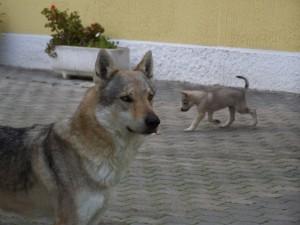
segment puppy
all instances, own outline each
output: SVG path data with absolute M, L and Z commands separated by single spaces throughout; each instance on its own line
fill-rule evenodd
M 208 115 L 208 121 L 215 124 L 220 124 L 220 121 L 213 119 L 213 113 L 218 110 L 228 107 L 230 115 L 228 120 L 223 124 L 220 125 L 220 127 L 228 127 L 232 124 L 235 119 L 235 113 L 236 111 L 242 114 L 250 114 L 253 120 L 252 126 L 256 126 L 257 122 L 257 115 L 255 109 L 251 109 L 247 106 L 246 99 L 246 91 L 249 87 L 249 82 L 245 77 L 241 76 L 236 76 L 236 77 L 245 81 L 245 86 L 242 90 L 234 88 L 215 86 L 211 88 L 206 90 L 196 91 L 187 90 L 181 91 L 182 97 L 182 104 L 181 111 L 185 112 L 189 110 L 192 106 L 196 105 L 198 112 L 198 114 L 192 123 L 185 131 L 192 131 L 196 129 L 200 122 L 205 116 L 206 112 Z

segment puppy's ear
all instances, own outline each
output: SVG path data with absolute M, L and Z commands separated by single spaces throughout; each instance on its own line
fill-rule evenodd
M 94 76 L 95 83 L 101 82 L 100 81 L 105 83 L 106 82 L 110 79 L 112 74 L 113 74 L 114 69 L 112 68 L 114 67 L 112 58 L 109 55 L 106 50 L 100 50 L 97 57 L 95 65 L 95 78 Z
M 181 94 L 186 97 L 189 95 L 188 91 L 183 91 L 185 90 L 179 92 L 181 93 Z
M 144 56 L 142 60 L 140 62 L 135 68 L 134 70 L 142 71 L 146 76 L 147 78 L 152 79 L 153 77 L 153 63 L 152 52 L 150 51 L 148 51 Z

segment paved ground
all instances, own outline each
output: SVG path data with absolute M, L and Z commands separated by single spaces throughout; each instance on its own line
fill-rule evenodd
M 103 218 L 132 225 L 250 225 L 258 224 L 269 225 L 285 225 L 300 224 L 300 101 L 300 95 L 282 93 L 248 92 L 249 106 L 255 106 L 258 110 L 259 123 L 257 128 L 248 127 L 251 121 L 249 117 L 238 115 L 233 127 L 228 129 L 220 129 L 211 125 L 204 121 L 196 132 L 184 134 L 183 129 L 189 125 L 195 112 L 183 113 L 179 111 L 179 90 L 188 85 L 176 82 L 157 82 L 158 92 L 155 105 L 162 122 L 161 135 L 149 137 L 141 149 L 130 169 L 129 176 L 121 182 L 115 191 L 109 208 Z M 90 82 L 75 80 L 63 80 L 53 74 L 43 71 L 30 71 L 4 67 L 0 67 L 0 125 L 25 126 L 35 123 L 48 123 L 68 116 L 74 110 Z M 2 225 L 30 224 L 16 218 L 2 215 Z M 221 111 L 215 116 L 222 120 L 226 119 L 228 111 Z

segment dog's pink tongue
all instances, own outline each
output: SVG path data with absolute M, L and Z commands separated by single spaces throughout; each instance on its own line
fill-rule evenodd
M 156 131 L 151 134 L 153 135 L 160 135 L 160 131 L 157 129 Z

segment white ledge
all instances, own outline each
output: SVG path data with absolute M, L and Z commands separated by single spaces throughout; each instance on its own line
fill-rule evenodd
M 249 80 L 251 88 L 263 90 L 293 92 L 300 93 L 300 52 L 286 52 L 256 49 L 250 49 L 223 47 L 209 47 L 196 45 L 178 44 L 139 41 L 117 40 L 121 46 L 130 48 L 131 64 L 133 66 L 138 62 L 146 51 L 152 50 L 154 59 L 155 78 L 161 80 L 173 80 L 184 81 L 206 85 L 219 84 L 227 86 L 243 86 L 240 80 L 235 78 L 236 74 L 246 76 Z M 45 54 L 44 50 L 50 37 L 45 35 L 36 35 L 5 33 L 0 40 L 0 64 L 28 68 L 44 69 L 51 70 L 51 65 L 49 57 Z

